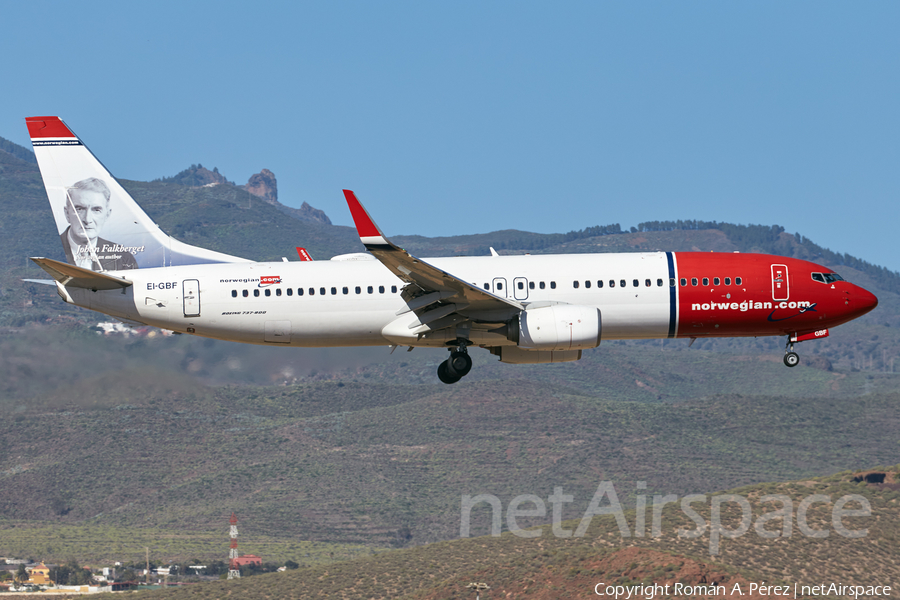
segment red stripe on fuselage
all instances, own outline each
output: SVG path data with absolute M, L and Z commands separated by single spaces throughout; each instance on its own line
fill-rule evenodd
M 878 304 L 875 296 L 860 287 L 845 281 L 824 284 L 812 279 L 811 273 L 832 273 L 832 269 L 807 261 L 763 254 L 742 254 L 679 252 L 676 256 L 679 311 L 677 337 L 719 337 L 779 335 L 820 330 L 842 324 L 871 310 Z M 773 272 L 773 265 L 781 265 Z M 726 278 L 730 279 L 730 285 L 725 284 Z M 786 269 L 786 273 L 780 273 L 779 269 Z M 687 285 L 680 285 L 683 278 Z

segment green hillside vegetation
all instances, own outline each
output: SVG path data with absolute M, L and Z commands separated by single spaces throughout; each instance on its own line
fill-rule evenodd
M 749 582 L 775 584 L 838 582 L 847 585 L 889 585 L 900 576 L 896 539 L 900 532 L 900 486 L 856 483 L 853 473 L 847 472 L 828 477 L 742 487 L 723 493 L 740 495 L 750 502 L 753 526 L 748 533 L 733 539 L 722 538 L 716 555 L 710 556 L 710 530 L 694 539 L 677 536 L 677 530 L 694 531 L 698 526 L 685 515 L 678 504 L 669 504 L 661 511 L 661 535 L 654 537 L 649 532 L 650 514 L 645 537 L 622 538 L 614 515 L 594 516 L 583 537 L 555 537 L 549 526 L 542 526 L 540 537 L 524 538 L 505 533 L 500 537 L 481 537 L 442 542 L 416 548 L 380 553 L 372 557 L 236 581 L 208 583 L 177 590 L 139 593 L 137 597 L 194 598 L 250 598 L 439 599 L 473 597 L 466 584 L 485 581 L 492 589 L 483 598 L 521 597 L 540 598 L 587 597 L 601 580 L 614 585 L 728 583 L 743 582 L 746 594 Z M 837 500 L 846 495 L 862 496 L 871 505 L 871 516 L 845 516 L 841 523 L 849 530 L 867 530 L 865 537 L 847 538 L 836 533 L 831 518 Z M 788 496 L 792 503 L 792 536 L 767 538 L 757 532 L 761 530 L 777 537 L 785 522 L 777 518 L 756 526 L 761 515 L 781 508 L 780 503 L 764 502 L 761 497 L 773 494 Z M 797 512 L 801 501 L 816 493 L 829 497 L 825 502 L 812 504 L 806 515 L 810 529 L 829 533 L 826 538 L 811 538 L 800 533 Z M 738 505 L 727 501 L 720 506 L 723 529 L 737 530 L 741 517 Z M 710 524 L 713 496 L 692 506 L 704 523 Z M 622 515 L 630 533 L 635 530 L 635 512 L 627 511 Z M 561 524 L 569 532 L 578 529 L 580 518 Z M 895 481 L 898 467 L 881 470 Z M 845 506 L 848 510 L 861 506 L 855 502 Z
M 24 161 L 36 164 L 36 159 L 33 152 L 25 148 L 3 138 L 0 138 L 0 152 L 4 152 L 13 156 L 14 157 Z

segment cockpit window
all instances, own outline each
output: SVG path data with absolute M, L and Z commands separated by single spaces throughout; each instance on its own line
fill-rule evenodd
M 832 283 L 838 281 L 844 281 L 844 279 L 839 275 L 835 273 L 811 273 L 812 280 L 824 283 Z

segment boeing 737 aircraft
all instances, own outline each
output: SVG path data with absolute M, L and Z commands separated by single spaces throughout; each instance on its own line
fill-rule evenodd
M 336 256 L 329 261 L 256 262 L 184 244 L 164 234 L 59 117 L 34 117 L 25 119 L 68 262 L 33 258 L 49 275 L 63 301 L 112 316 L 127 323 L 148 325 L 188 334 L 247 343 L 310 347 L 379 345 L 447 348 L 451 354 L 437 369 L 441 382 L 456 383 L 471 370 L 470 346 L 484 347 L 505 363 L 526 364 L 574 361 L 603 340 L 748 336 L 787 336 L 784 363 L 791 368 L 800 362 L 793 343 L 827 337 L 830 329 L 867 313 L 878 304 L 875 296 L 825 267 L 807 261 L 763 254 L 673 252 L 506 256 L 418 258 L 389 242 L 351 190 L 343 191 L 366 253 Z

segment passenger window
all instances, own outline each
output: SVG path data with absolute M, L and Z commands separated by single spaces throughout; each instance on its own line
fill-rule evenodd
M 379 286 L 378 290 L 381 294 L 385 293 L 385 289 L 384 286 Z
M 345 286 L 343 287 L 342 288 L 342 293 L 345 295 L 349 294 L 349 288 Z
M 393 285 L 395 286 L 391 286 L 391 292 L 393 293 L 397 293 L 397 286 Z
M 298 296 L 303 296 L 304 294 L 304 289 L 302 288 L 298 288 L 297 291 Z
M 331 287 L 331 294 L 333 295 L 337 295 L 337 288 L 335 287 Z
M 521 282 L 518 282 L 517 286 L 519 290 L 524 290 L 524 283 L 520 281 Z
M 724 283 L 726 286 L 731 285 L 731 278 L 729 277 L 725 277 L 724 279 Z
M 287 296 L 292 296 L 293 294 L 293 289 L 291 288 L 287 288 L 286 291 Z
M 502 290 L 503 288 L 503 283 L 499 282 L 497 284 L 497 288 L 498 290 Z
M 357 294 L 361 294 L 361 288 L 360 286 L 356 286 L 355 289 L 355 293 Z
M 529 284 L 529 289 L 533 290 L 535 289 L 535 285 L 533 281 L 530 281 Z
M 686 286 L 687 284 L 687 279 L 685 278 L 681 278 L 680 281 L 680 285 L 682 286 Z
M 552 289 L 556 289 L 556 283 L 555 281 L 551 281 L 550 284 L 550 288 Z
M 651 281 L 650 279 L 646 279 L 645 282 L 645 286 L 647 287 L 651 287 Z M 660 282 L 660 286 L 661 284 L 661 280 L 659 280 Z
M 714 277 L 713 279 L 713 283 L 715 286 L 719 286 L 720 284 L 720 278 L 718 277 Z
M 259 297 L 260 293 L 259 289 L 255 289 L 253 292 L 254 297 Z
M 620 280 L 619 285 L 620 283 L 620 287 L 626 287 L 626 280 L 622 279 L 624 280 Z
M 659 278 L 658 280 L 657 278 L 657 287 L 662 287 L 663 285 L 663 279 Z M 674 286 L 674 280 L 672 280 L 672 286 Z
M 609 286 L 610 288 L 614 288 L 616 286 L 615 281 L 616 280 L 609 280 Z
M 823 274 L 821 273 L 812 273 L 811 276 L 814 281 L 819 281 L 817 282 L 825 283 L 825 278 Z
M 315 289 L 311 287 L 310 289 L 309 287 L 309 294 L 310 296 L 314 296 L 315 294 Z
M 322 287 L 320 287 L 319 291 L 320 295 L 325 295 L 326 293 L 326 288 Z
M 545 282 L 541 281 L 539 284 L 539 288 L 543 290 L 544 288 L 545 290 Z
M 742 283 L 742 278 L 740 277 L 736 277 L 735 280 L 735 285 L 741 285 Z
M 579 287 L 579 282 L 577 281 L 573 281 L 573 287 L 576 289 L 580 288 Z
M 233 298 L 236 298 L 238 294 L 237 295 L 237 290 L 232 290 L 231 294 Z
M 374 290 L 373 286 L 368 286 L 367 288 L 367 292 L 368 294 L 372 294 L 374 291 Z
M 282 290 L 279 288 L 277 288 L 276 291 L 276 296 L 281 296 L 282 294 Z
M 271 289 L 267 289 L 269 288 L 265 289 L 265 295 L 266 297 L 270 297 L 271 295 Z
M 604 284 L 603 280 L 598 280 L 597 283 L 597 287 L 599 288 L 603 288 Z
M 484 283 L 483 286 L 485 290 L 489 290 L 490 288 L 490 287 L 488 283 Z
M 703 286 L 708 286 L 709 284 L 709 278 L 705 277 L 704 277 L 702 281 L 703 282 Z
M 246 289 L 242 291 L 242 296 L 246 298 L 249 294 L 248 293 L 248 289 L 247 291 Z
M 634 279 L 633 282 L 633 287 L 639 287 L 639 281 L 638 279 Z
M 588 280 L 586 280 L 585 283 L 585 288 L 590 288 L 591 286 L 591 282 Z
M 697 286 L 698 284 L 698 279 L 696 278 L 691 278 L 691 285 L 693 286 Z

